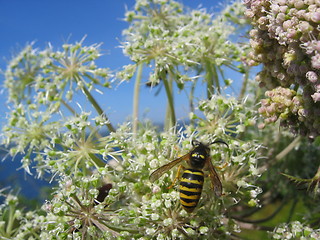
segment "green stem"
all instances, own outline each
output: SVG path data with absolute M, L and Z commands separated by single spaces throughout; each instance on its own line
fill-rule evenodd
M 75 116 L 77 116 L 77 114 L 75 110 L 65 101 L 62 99 L 61 98 L 61 103 Z
M 164 124 L 164 128 L 165 130 L 169 130 L 172 126 L 171 119 L 170 114 L 171 116 L 170 111 L 170 107 L 168 102 L 167 104 L 165 117 Z
M 125 231 L 133 233 L 139 233 L 139 230 L 134 229 L 126 228 L 119 226 L 110 225 L 105 222 L 104 221 L 104 225 L 113 230 L 117 232 Z
M 287 146 L 271 160 L 269 161 L 267 165 L 263 166 L 262 166 L 257 170 L 262 171 L 268 170 L 266 169 L 271 166 L 283 158 L 289 153 L 299 144 L 301 140 L 301 136 L 298 136 Z M 279 141 L 278 139 L 277 142 Z
M 275 160 L 279 160 L 286 156 L 289 153 L 300 143 L 301 137 L 299 136 L 297 137 L 284 149 L 278 154 L 276 155 Z
M 198 82 L 194 81 L 191 86 L 189 98 L 189 103 L 190 111 L 191 113 L 195 113 L 194 100 L 194 93 L 196 85 L 196 83 Z M 194 121 L 195 120 L 191 119 L 190 120 L 191 125 L 194 125 Z
M 173 87 L 172 81 L 168 80 L 168 79 L 164 70 L 161 74 L 161 78 L 163 81 L 165 88 L 167 96 L 168 102 L 167 115 L 166 113 L 165 126 L 166 130 L 168 130 L 174 126 L 176 122 L 176 119 L 174 106 L 173 93 L 172 89 Z M 170 76 L 170 71 L 169 74 Z
M 215 88 L 216 88 L 218 93 L 220 93 L 220 89 L 221 91 L 220 86 L 219 78 L 218 76 L 217 69 L 216 67 L 212 65 L 212 69 L 213 75 L 212 75 L 214 83 L 215 83 Z
M 106 125 L 110 132 L 115 132 L 115 129 L 110 122 L 108 118 L 104 112 L 101 108 L 99 104 L 97 103 L 95 99 L 88 90 L 85 86 L 81 86 L 83 87 L 81 88 L 83 92 L 87 98 L 93 106 L 99 115 L 101 115 L 106 121 L 107 122 Z
M 211 61 L 206 61 L 205 64 L 205 71 L 206 69 L 205 79 L 207 83 L 207 98 L 210 99 L 214 93 L 216 88 L 219 93 L 220 91 L 220 86 L 218 77 L 216 69 L 214 65 L 209 62 Z
M 11 205 L 10 205 L 9 209 L 9 213 L 8 220 L 9 220 L 6 228 L 6 232 L 7 236 L 11 236 L 13 224 L 15 219 L 14 216 L 15 211 L 15 207 Z
M 297 205 L 298 201 L 297 197 L 295 197 L 293 201 L 290 209 L 289 214 L 287 221 L 288 224 L 292 219 L 293 215 L 295 211 L 294 211 Z
M 245 66 L 245 72 L 243 82 L 240 93 L 239 94 L 239 98 L 237 99 L 241 100 L 243 99 L 246 92 L 249 79 L 249 67 L 247 66 Z
M 106 163 L 104 162 L 100 159 L 94 154 L 90 153 L 89 155 L 92 160 L 96 165 L 98 167 L 105 167 Z
M 134 89 L 133 108 L 133 132 L 134 136 L 136 135 L 138 127 L 138 123 L 139 105 L 140 88 L 141 78 L 142 80 L 142 75 L 143 63 L 140 63 L 138 66 L 135 83 Z

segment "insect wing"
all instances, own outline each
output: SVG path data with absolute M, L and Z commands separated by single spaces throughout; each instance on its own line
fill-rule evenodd
M 216 196 L 220 197 L 222 194 L 222 185 L 218 175 L 212 163 L 210 158 L 207 158 L 208 169 L 209 169 L 211 183 L 212 185 Z
M 159 168 L 151 174 L 149 178 L 151 182 L 153 182 L 159 178 L 166 172 L 176 165 L 185 160 L 188 160 L 189 158 L 190 153 L 187 154 L 181 157 L 176 159 L 169 163 Z

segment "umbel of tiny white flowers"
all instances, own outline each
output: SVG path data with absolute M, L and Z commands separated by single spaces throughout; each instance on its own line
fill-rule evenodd
M 106 68 L 98 68 L 94 61 L 101 56 L 100 49 L 100 44 L 94 44 L 90 46 L 83 46 L 84 37 L 81 41 L 74 44 L 66 44 L 62 45 L 63 51 L 58 50 L 54 51 L 50 44 L 43 52 L 33 47 L 33 44 L 28 44 L 16 57 L 12 59 L 5 72 L 5 87 L 7 87 L 9 92 L 9 102 L 13 104 L 26 104 L 26 107 L 37 106 L 35 107 L 45 106 L 52 114 L 59 111 L 62 106 L 66 107 L 72 114 L 76 114 L 76 111 L 71 103 L 74 93 L 80 90 L 100 116 L 104 118 L 109 131 L 114 131 L 114 129 L 103 111 L 90 92 L 94 89 L 98 91 L 98 87 L 110 87 L 110 71 Z
M 165 124 L 166 129 L 170 129 L 174 126 L 176 121 L 173 92 L 174 82 L 179 90 L 187 90 L 186 85 L 191 85 L 190 104 L 194 100 L 193 95 L 197 80 L 203 79 L 207 86 L 207 97 L 209 98 L 216 92 L 220 92 L 223 83 L 228 86 L 231 82 L 224 77 L 225 67 L 234 71 L 244 72 L 244 65 L 240 60 L 246 50 L 246 44 L 239 44 L 233 41 L 232 34 L 246 22 L 240 13 L 244 11 L 243 5 L 237 2 L 223 10 L 221 14 L 211 14 L 202 9 L 189 11 L 178 2 L 171 0 L 163 1 L 137 1 L 133 11 L 127 12 L 125 20 L 131 24 L 123 33 L 125 38 L 122 44 L 125 53 L 135 64 L 127 65 L 117 76 L 122 81 L 131 79 L 136 71 L 136 83 L 134 93 L 134 112 L 133 116 L 134 126 L 136 125 L 139 88 L 142 80 L 142 68 L 150 67 L 149 76 L 146 81 L 147 86 L 155 87 L 163 84 L 166 91 L 168 102 Z

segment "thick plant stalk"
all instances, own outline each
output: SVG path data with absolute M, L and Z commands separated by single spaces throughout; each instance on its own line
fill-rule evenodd
M 300 144 L 301 140 L 301 136 L 296 137 L 285 149 L 284 149 L 278 154 L 275 156 L 275 160 L 279 160 L 283 158 L 289 153 L 299 144 Z
M 115 132 L 115 129 L 110 122 L 110 121 L 100 106 L 96 101 L 95 99 L 88 90 L 85 86 L 80 87 L 87 98 L 93 106 L 99 115 L 100 115 L 105 119 L 107 123 L 106 124 L 107 127 L 110 132 Z
M 247 87 L 249 79 L 249 68 L 247 65 L 245 68 L 244 78 L 243 79 L 243 83 L 239 94 L 239 98 L 237 99 L 241 100 L 243 99 L 247 91 Z
M 138 127 L 138 126 L 139 105 L 140 87 L 142 75 L 143 63 L 140 63 L 137 70 L 135 84 L 134 88 L 133 105 L 133 132 L 134 136 L 136 135 Z
M 165 72 L 164 71 L 161 75 L 162 80 L 163 80 L 167 96 L 168 103 L 167 108 L 165 123 L 165 129 L 168 130 L 172 128 L 176 123 L 176 119 L 174 106 L 173 91 L 172 81 L 168 80 Z
M 214 65 L 209 62 L 211 61 L 206 61 L 205 64 L 205 68 L 206 72 L 205 79 L 207 83 L 207 98 L 210 99 L 215 92 L 215 89 L 217 89 L 217 92 L 220 92 L 220 85 L 218 75 L 216 69 Z
M 194 101 L 194 95 L 196 84 L 198 82 L 194 81 L 191 86 L 189 97 L 189 102 L 190 112 L 193 113 L 195 112 Z M 194 125 L 195 122 L 194 119 L 191 118 L 190 121 L 191 125 Z

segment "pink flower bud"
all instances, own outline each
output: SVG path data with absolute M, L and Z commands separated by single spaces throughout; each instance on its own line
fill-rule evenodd
M 273 14 L 277 14 L 279 11 L 279 5 L 275 3 L 272 3 L 270 6 L 270 8 Z
M 276 122 L 278 118 L 277 116 L 273 116 L 269 118 L 271 122 Z
M 280 6 L 287 6 L 287 4 L 288 4 L 286 0 L 280 0 L 278 1 L 277 1 Z
M 304 117 L 306 116 L 306 113 L 304 109 L 299 109 L 298 114 L 299 116 Z
M 304 16 L 305 20 L 307 21 L 311 21 L 311 19 L 312 13 L 310 12 L 306 12 Z
M 274 96 L 274 95 L 273 91 L 266 91 L 265 94 L 265 96 L 270 97 Z
M 306 77 L 310 82 L 315 83 L 318 79 L 318 78 L 317 74 L 313 71 L 309 71 L 306 73 Z
M 299 10 L 296 14 L 297 17 L 302 20 L 303 19 L 305 19 L 306 10 L 302 9 L 304 10 Z
M 319 52 L 320 52 L 320 40 L 318 40 L 315 44 L 315 50 Z
M 311 61 L 312 67 L 316 69 L 320 69 L 320 54 L 316 54 L 316 55 L 311 57 Z
M 259 25 L 267 25 L 268 24 L 268 20 L 267 17 L 260 17 L 257 22 L 258 22 Z
M 266 108 L 264 107 L 260 107 L 258 110 L 259 114 L 263 114 L 266 113 Z
M 256 29 L 253 29 L 249 31 L 249 33 L 250 37 L 254 37 L 258 36 L 258 32 L 260 32 Z
M 316 12 L 317 10 L 317 6 L 314 4 L 310 4 L 308 7 L 308 11 L 311 12 Z
M 320 23 L 320 12 L 315 12 L 311 13 L 311 20 L 316 23 Z
M 304 21 L 300 21 L 298 25 L 298 29 L 302 32 L 304 32 L 308 33 L 313 30 L 313 27 L 308 23 L 310 22 Z
M 313 98 L 314 102 L 319 102 L 320 100 L 320 93 L 318 92 L 317 92 L 312 95 L 310 96 Z
M 294 105 L 301 105 L 301 102 L 299 97 L 295 96 L 296 97 L 293 97 L 292 101 Z
M 304 1 L 300 0 L 296 0 L 294 4 L 294 7 L 298 9 L 300 9 L 304 7 Z
M 283 22 L 283 29 L 286 31 L 290 28 L 292 27 L 292 23 L 291 20 L 287 20 Z
M 279 13 L 279 15 L 278 13 L 276 18 L 277 22 L 281 23 L 282 22 L 285 20 L 285 16 L 287 16 L 283 13 Z
M 254 14 L 252 10 L 248 9 L 246 9 L 245 12 L 245 16 L 250 19 L 252 19 L 254 16 Z
M 288 6 L 284 5 L 285 6 L 280 6 L 279 10 L 281 11 L 279 12 L 285 13 L 286 13 L 286 12 L 288 8 Z
M 275 104 L 273 104 L 267 107 L 266 108 L 266 112 L 270 115 L 274 113 L 275 111 Z
M 268 105 L 269 101 L 268 99 L 262 99 L 261 102 L 262 105 L 264 106 Z M 264 111 L 265 111 L 265 110 L 264 109 Z

